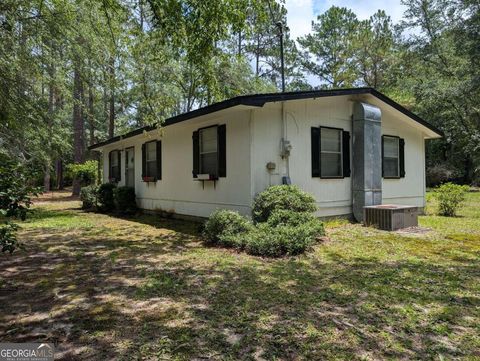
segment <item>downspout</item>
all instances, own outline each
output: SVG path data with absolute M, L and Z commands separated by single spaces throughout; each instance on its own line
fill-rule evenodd
M 281 103 L 281 126 L 282 130 L 281 135 L 281 156 L 285 161 L 285 174 L 282 178 L 282 184 L 291 184 L 289 164 L 289 158 L 292 147 L 290 142 L 287 138 L 288 134 L 287 133 L 287 127 L 285 107 L 285 103 L 283 100 Z

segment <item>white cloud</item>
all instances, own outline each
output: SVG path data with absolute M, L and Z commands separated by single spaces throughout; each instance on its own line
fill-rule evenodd
M 288 11 L 287 16 L 287 23 L 290 30 L 291 37 L 295 39 L 308 33 L 311 31 L 311 23 L 315 16 L 313 12 L 313 0 L 286 0 L 285 5 Z
M 350 8 L 357 16 L 361 20 L 368 18 L 378 10 L 383 9 L 392 19 L 393 23 L 398 23 L 402 18 L 405 7 L 401 4 L 400 0 L 391 0 L 387 2 L 384 0 L 286 0 L 286 7 L 288 11 L 287 20 L 291 35 L 294 39 L 310 32 L 311 28 L 311 22 L 317 15 L 322 13 L 332 6 L 337 6 Z

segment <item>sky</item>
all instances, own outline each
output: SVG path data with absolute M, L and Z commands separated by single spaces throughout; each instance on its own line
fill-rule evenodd
M 311 28 L 311 22 L 318 15 L 324 12 L 333 5 L 337 6 L 350 8 L 357 16 L 361 20 L 367 19 L 379 9 L 383 9 L 391 17 L 393 22 L 397 23 L 402 17 L 405 7 L 401 5 L 400 0 L 286 0 L 286 7 L 288 11 L 287 20 L 291 36 L 295 39 L 308 33 Z

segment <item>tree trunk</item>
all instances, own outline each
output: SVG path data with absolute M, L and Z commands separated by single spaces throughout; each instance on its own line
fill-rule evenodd
M 90 83 L 88 93 L 88 113 L 89 133 L 89 145 L 93 145 L 95 142 L 95 138 L 94 133 L 95 129 L 94 118 L 94 96 L 92 86 Z
M 83 86 L 81 77 L 79 64 L 75 64 L 74 73 L 73 96 L 74 105 L 73 108 L 73 118 L 74 140 L 74 163 L 84 163 L 84 120 L 82 112 Z M 79 179 L 73 179 L 73 195 L 79 195 L 80 191 L 81 184 Z
M 48 105 L 47 124 L 47 128 L 48 136 L 46 140 L 46 157 L 44 173 L 44 191 L 48 193 L 51 189 L 51 165 L 53 156 L 52 143 L 54 120 L 54 108 L 55 94 L 54 77 L 55 71 L 54 66 L 52 61 L 48 66 L 49 83 L 48 86 Z
M 49 192 L 51 189 L 50 185 L 51 183 L 51 167 L 50 160 L 48 160 L 45 162 L 44 179 L 44 190 L 45 192 Z
M 260 37 L 261 36 L 257 35 L 257 39 L 256 52 L 255 57 L 256 55 L 256 77 L 260 76 L 259 75 L 259 67 L 260 49 Z
M 239 31 L 238 36 L 238 54 L 239 58 L 241 56 L 242 46 L 242 35 L 241 31 Z
M 59 191 L 60 190 L 64 189 L 63 172 L 63 163 L 61 159 L 57 159 L 56 162 L 55 166 L 56 178 L 56 187 Z
M 114 56 L 111 56 L 109 69 L 110 73 L 110 85 L 109 114 L 109 138 L 113 138 L 114 136 L 115 118 L 115 60 Z

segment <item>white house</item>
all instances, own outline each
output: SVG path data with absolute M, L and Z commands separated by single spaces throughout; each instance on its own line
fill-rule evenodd
M 441 132 L 397 103 L 372 88 L 308 91 L 240 96 L 167 119 L 161 128 L 145 127 L 89 147 L 103 153 L 104 182 L 112 181 L 135 188 L 139 208 L 168 211 L 181 215 L 206 217 L 216 209 L 227 208 L 249 216 L 253 197 L 271 185 L 291 183 L 314 195 L 319 207 L 318 216 L 340 216 L 353 214 L 361 221 L 363 206 L 385 203 L 403 204 L 423 207 L 425 202 L 425 139 L 441 138 Z

